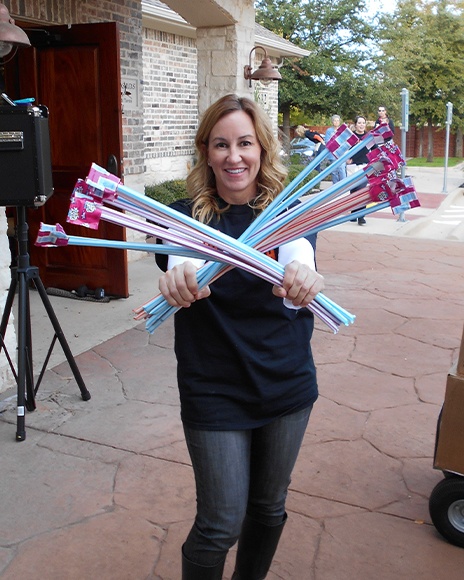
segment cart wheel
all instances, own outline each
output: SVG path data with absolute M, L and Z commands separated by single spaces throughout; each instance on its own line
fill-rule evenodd
M 439 482 L 432 491 L 429 501 L 429 510 L 432 521 L 439 533 L 452 544 L 460 547 L 464 547 L 464 479 L 461 477 L 447 478 Z

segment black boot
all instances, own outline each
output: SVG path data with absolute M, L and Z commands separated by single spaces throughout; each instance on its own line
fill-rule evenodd
M 237 554 L 235 570 L 231 580 L 263 580 L 266 576 L 271 564 L 287 519 L 287 514 L 285 514 L 282 523 L 275 526 L 266 526 L 246 516 L 242 528 L 239 540 Z
M 191 561 L 186 558 L 182 549 L 182 580 L 221 580 L 223 576 L 223 571 L 225 563 L 225 558 L 220 562 L 213 566 L 202 566 Z

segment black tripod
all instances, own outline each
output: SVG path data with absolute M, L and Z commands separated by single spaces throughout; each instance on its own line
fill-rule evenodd
M 42 282 L 39 276 L 38 268 L 30 265 L 28 250 L 28 227 L 25 207 L 19 206 L 17 210 L 17 241 L 18 245 L 17 266 L 12 269 L 12 277 L 0 326 L 0 352 L 3 347 L 17 383 L 17 424 L 16 441 L 22 441 L 26 439 L 25 424 L 25 408 L 29 411 L 35 410 L 35 396 L 38 390 L 57 339 L 59 340 L 80 390 L 84 401 L 90 400 L 91 396 L 85 385 Z M 55 332 L 36 384 L 34 384 L 32 357 L 32 341 L 29 292 L 29 282 L 33 283 L 39 294 Z M 18 297 L 18 363 L 16 372 L 6 347 L 4 339 L 17 287 L 19 288 Z

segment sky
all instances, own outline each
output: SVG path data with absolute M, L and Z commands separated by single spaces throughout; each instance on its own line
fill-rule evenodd
M 366 0 L 366 6 L 368 10 L 368 14 L 374 14 L 379 11 L 387 13 L 391 13 L 395 10 L 396 4 L 396 0 Z

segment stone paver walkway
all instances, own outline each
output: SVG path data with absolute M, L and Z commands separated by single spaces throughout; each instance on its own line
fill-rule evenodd
M 329 231 L 318 236 L 318 267 L 327 279 L 326 295 L 357 315 L 355 324 L 333 335 L 318 322 L 313 341 L 321 394 L 313 413 L 291 485 L 288 501 L 289 520 L 268 578 L 286 580 L 462 580 L 464 567 L 464 550 L 443 541 L 429 520 L 428 497 L 442 474 L 432 468 L 437 417 L 444 398 L 446 375 L 458 352 L 464 321 L 463 267 L 464 249 L 459 242 Z M 4 580 L 23 578 L 30 580 L 180 580 L 180 548 L 194 516 L 194 482 L 180 424 L 171 319 L 149 337 L 142 324 L 119 334 L 75 357 L 93 399 L 84 403 L 66 362 L 48 371 L 38 392 L 37 411 L 26 415 L 26 442 L 15 442 L 14 390 L 4 392 L 0 416 L 1 468 L 0 577 Z M 233 551 L 226 565 L 225 579 L 232 575 Z M 145 258 L 148 272 L 152 258 Z

